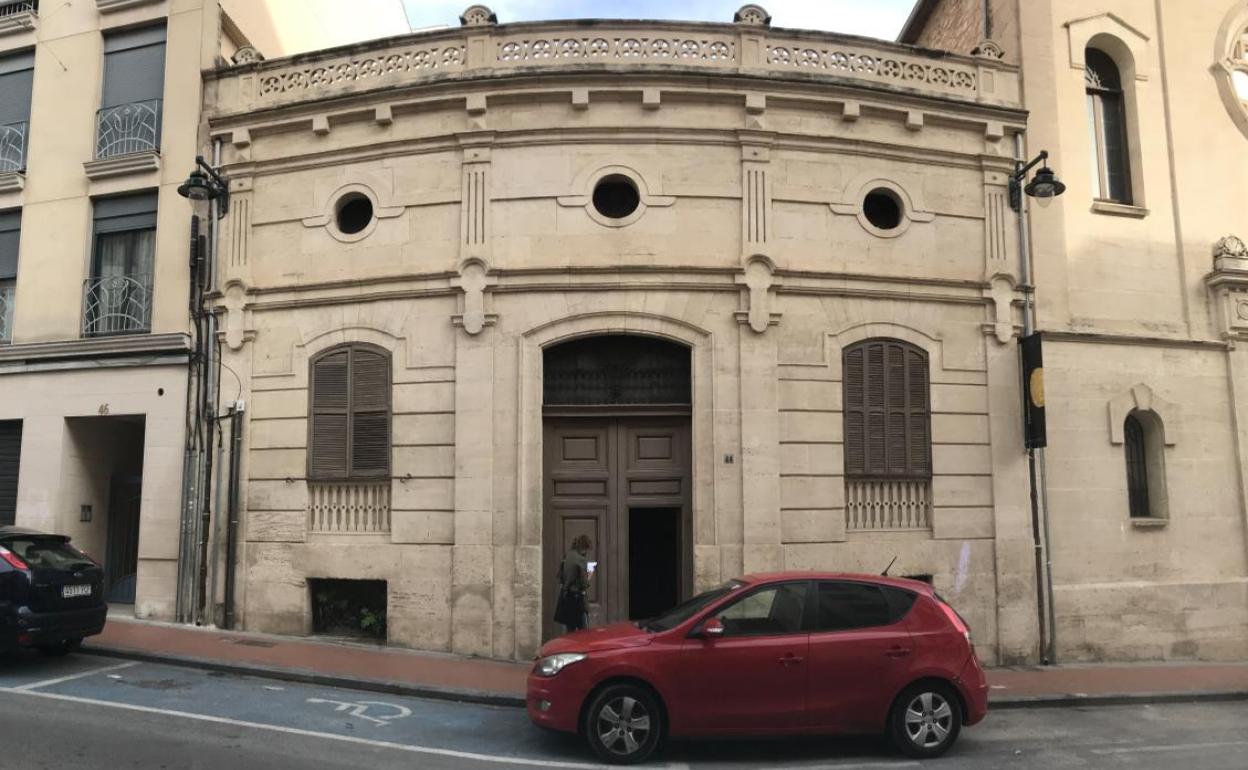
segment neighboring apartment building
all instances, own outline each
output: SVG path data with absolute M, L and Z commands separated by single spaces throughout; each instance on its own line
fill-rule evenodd
M 294 634 L 369 626 L 383 613 L 387 640 L 416 648 L 525 659 L 555 630 L 550 620 L 560 557 L 578 535 L 589 535 L 599 567 L 591 597 L 594 623 L 640 617 L 741 573 L 802 568 L 874 572 L 926 576 L 967 615 L 987 660 L 1037 659 L 1036 590 L 1019 390 L 1017 229 L 1005 203 L 1016 134 L 1025 130 L 1018 69 L 991 56 L 935 53 L 887 42 L 770 27 L 765 10 L 746 5 L 732 24 L 614 21 L 497 24 L 489 8 L 471 6 L 456 28 L 221 69 L 206 78 L 208 134 L 219 146 L 232 193 L 219 253 L 226 390 L 246 402 L 237 604 L 244 628 Z M 883 599 L 855 593 L 859 622 Z
M 1248 1 L 1231 0 L 921 0 L 900 41 L 965 53 L 989 36 L 1022 71 L 1029 155 L 1046 148 L 1068 191 L 1047 209 L 1032 208 L 1031 230 L 1048 405 L 1047 479 L 1058 659 L 1069 660 L 1188 658 L 1242 659 L 1248 655 L 1248 299 L 1248 224 Z
M 110 601 L 133 604 L 137 616 L 171 618 L 175 611 L 188 401 L 190 205 L 176 193 L 198 155 L 203 71 L 223 64 L 250 42 L 211 0 L 0 0 L 0 525 L 13 523 L 67 534 L 106 565 Z

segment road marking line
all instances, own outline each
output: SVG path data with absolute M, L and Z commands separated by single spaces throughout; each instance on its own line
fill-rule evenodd
M 1230 741 L 1226 742 L 1218 742 L 1172 745 L 1158 745 L 1104 749 L 1093 749 L 1092 753 L 1100 755 L 1119 754 L 1142 752 L 1154 752 L 1179 751 L 1191 749 L 1237 747 L 1248 746 L 1248 741 Z
M 288 727 L 172 710 L 17 688 L 0 688 L 0 692 L 9 692 L 21 695 L 175 717 L 205 722 L 264 730 L 306 737 L 321 738 L 359 745 L 392 749 L 411 753 L 442 756 L 488 763 L 543 767 L 598 770 L 606 765 L 491 755 L 369 739 Z
M 19 686 L 7 689 L 15 691 L 27 691 L 88 677 L 95 675 L 124 669 L 139 665 L 137 661 L 130 662 L 94 669 L 74 674 Z

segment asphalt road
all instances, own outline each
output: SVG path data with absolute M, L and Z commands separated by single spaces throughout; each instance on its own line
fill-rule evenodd
M 53 660 L 30 656 L 0 662 L 0 766 L 50 770 L 151 769 L 314 770 L 417 767 L 429 770 L 597 766 L 576 738 L 547 734 L 530 726 L 522 710 L 410 698 L 220 674 L 196 669 L 78 655 Z M 946 760 L 928 764 L 973 770 L 1094 768 L 1243 770 L 1248 752 L 1248 702 L 993 711 L 986 722 L 966 731 Z M 879 739 L 854 739 L 675 743 L 655 765 L 679 768 L 846 770 L 920 767 L 892 753 Z

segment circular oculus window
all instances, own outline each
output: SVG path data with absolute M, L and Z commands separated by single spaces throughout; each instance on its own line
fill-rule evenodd
M 374 209 L 372 201 L 366 196 L 360 193 L 349 193 L 341 198 L 336 204 L 334 217 L 335 223 L 339 231 L 347 235 L 356 235 L 365 230 L 374 219 Z
M 896 229 L 902 224 L 904 211 L 902 203 L 894 191 L 881 187 L 872 190 L 864 197 L 862 206 L 863 214 L 870 224 L 881 231 L 891 231 Z
M 615 220 L 625 219 L 634 213 L 640 205 L 640 195 L 635 183 L 626 176 L 619 174 L 611 174 L 598 181 L 593 190 L 592 203 L 595 210 L 604 217 Z

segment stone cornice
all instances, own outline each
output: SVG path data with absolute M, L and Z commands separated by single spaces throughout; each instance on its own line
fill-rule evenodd
M 740 292 L 741 268 L 668 267 L 639 265 L 607 267 L 556 267 L 490 271 L 489 294 L 579 291 L 625 291 Z M 961 304 L 986 305 L 994 301 L 984 293 L 991 285 L 978 280 L 932 279 L 842 272 L 776 271 L 775 276 L 786 281 L 775 288 L 778 294 L 888 298 Z M 460 290 L 451 284 L 456 274 L 440 272 L 421 275 L 395 276 L 319 283 L 314 285 L 253 288 L 247 292 L 246 310 L 261 311 L 458 295 Z M 222 297 L 213 294 L 211 299 L 218 304 Z
M 100 13 L 109 13 L 128 9 L 140 6 L 155 4 L 163 0 L 95 0 L 97 8 Z
M 1066 330 L 1055 330 L 1041 329 L 1045 341 L 1163 347 L 1215 350 L 1224 350 L 1228 347 L 1225 342 L 1214 340 L 1206 340 L 1186 338 L 1177 338 L 1122 334 L 1103 332 L 1082 332 Z
M 511 73 L 542 74 L 590 69 L 615 73 L 693 71 L 706 75 L 754 74 L 768 79 L 813 78 L 817 81 L 831 79 L 977 103 L 1019 106 L 1019 75 L 1017 67 L 989 59 L 951 54 L 877 40 L 812 31 L 770 29 L 732 24 L 609 20 L 535 22 L 452 29 L 421 33 L 221 69 L 204 75 L 216 89 L 218 110 L 226 114 L 301 103 L 330 96 L 400 87 L 458 76 L 489 81 Z
M 160 154 L 154 151 L 148 151 L 105 158 L 84 162 L 84 170 L 88 178 L 95 180 L 119 176 L 138 175 L 150 173 L 158 171 L 160 167 Z
M 184 333 L 127 335 L 48 342 L 24 343 L 0 346 L 0 364 L 110 358 L 125 356 L 157 356 L 188 353 L 190 349 L 190 336 Z
M 36 29 L 38 17 L 37 11 L 32 10 L 24 10 L 14 13 L 10 13 L 0 18 L 0 36 L 25 32 L 32 32 Z

